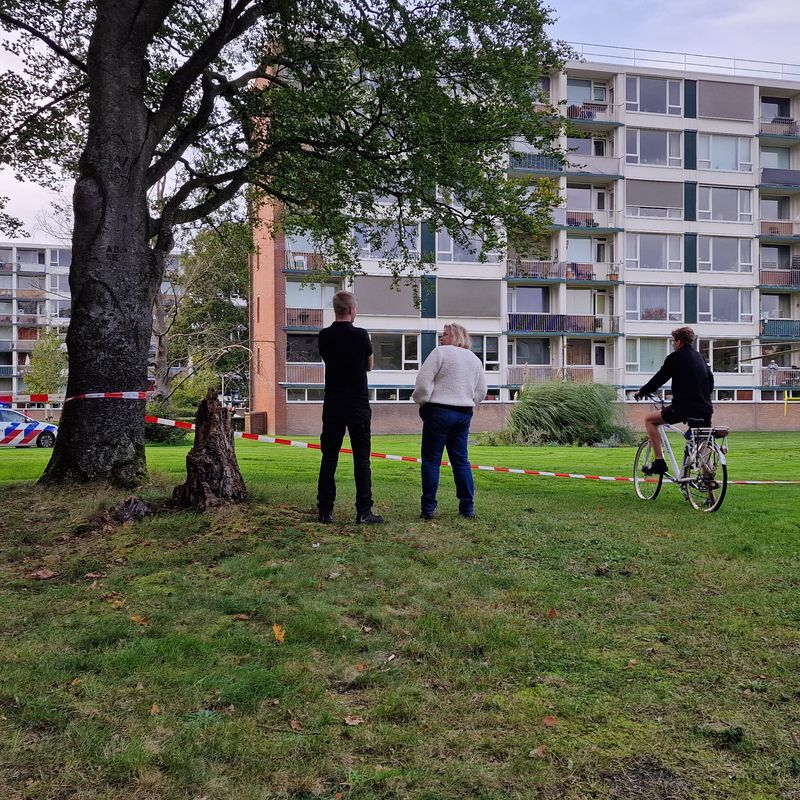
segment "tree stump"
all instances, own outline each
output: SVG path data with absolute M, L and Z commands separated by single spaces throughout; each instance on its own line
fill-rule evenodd
M 186 458 L 187 476 L 186 483 L 173 489 L 173 500 L 179 505 L 186 507 L 197 507 L 203 510 L 229 503 L 241 503 L 247 500 L 246 487 L 238 465 L 234 448 L 231 423 L 228 412 L 219 401 L 217 389 L 211 388 L 199 406 L 196 417 L 195 442 Z

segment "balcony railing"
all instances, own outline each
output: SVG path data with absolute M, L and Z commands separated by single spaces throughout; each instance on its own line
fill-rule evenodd
M 557 158 L 530 153 L 515 151 L 510 154 L 510 160 L 512 168 L 522 169 L 541 172 L 562 172 L 563 166 Z
M 762 117 L 760 121 L 760 133 L 767 134 L 796 137 L 800 136 L 800 130 L 796 121 L 792 118 L 776 117 Z
M 778 236 L 785 237 L 800 236 L 800 226 L 789 220 L 764 220 L 762 219 L 760 223 L 760 233 L 764 236 Z
M 771 371 L 768 367 L 762 367 L 760 378 L 762 386 L 766 386 L 785 387 L 789 386 L 796 387 L 800 386 L 800 369 L 780 367 Z
M 609 334 L 615 334 L 619 332 L 619 316 L 596 315 L 553 314 L 546 313 L 508 313 L 507 326 L 508 330 L 521 333 L 593 333 L 598 335 Z
M 18 339 L 15 343 L 14 348 L 18 351 L 25 352 L 29 352 L 33 350 L 37 343 L 39 339 Z
M 509 366 L 507 370 L 507 384 L 512 386 L 534 384 L 549 381 L 560 380 L 573 383 L 597 383 L 616 384 L 621 383 L 621 370 L 607 367 L 593 366 L 572 366 L 562 367 L 523 365 Z
M 759 281 L 761 285 L 795 287 L 800 288 L 800 269 L 768 269 L 761 267 Z
M 616 212 L 603 210 L 598 210 L 592 211 L 579 209 L 573 210 L 562 208 L 558 208 L 554 210 L 553 219 L 554 224 L 564 226 L 578 228 L 596 228 L 601 227 L 606 228 L 617 227 L 617 217 Z
M 320 328 L 323 326 L 323 310 L 318 308 L 286 308 L 286 327 L 297 327 Z
M 307 271 L 318 270 L 322 269 L 323 263 L 323 256 L 319 253 L 291 251 L 287 250 L 285 253 L 285 269 L 290 270 Z
M 0 323 L 3 323 L 10 324 L 12 320 L 12 315 L 8 314 L 4 314 L 0 315 Z
M 0 274 L 7 274 L 12 273 L 14 265 L 10 262 L 4 262 L 0 261 Z
M 766 319 L 760 320 L 760 336 L 768 338 L 800 339 L 800 321 L 796 320 Z
M 324 364 L 286 364 L 286 383 L 317 384 L 324 384 Z
M 528 260 L 510 260 L 507 265 L 507 276 L 511 278 L 526 278 L 530 279 L 579 281 L 596 280 L 601 281 L 618 280 L 619 274 L 619 265 L 614 263 L 589 263 L 558 261 Z
M 761 171 L 761 183 L 776 186 L 800 186 L 800 170 L 790 169 L 763 168 Z
M 0 377 L 12 377 L 14 373 L 14 367 L 10 365 L 0 365 Z
M 18 313 L 16 319 L 17 325 L 34 326 L 41 326 L 49 324 L 50 320 L 47 315 L 23 314 Z
M 613 112 L 606 103 L 590 102 L 585 102 L 581 104 L 571 104 L 566 108 L 567 117 L 572 120 L 605 121 L 614 121 Z
M 568 153 L 566 156 L 566 171 L 569 173 L 576 173 L 582 175 L 619 175 L 622 171 L 619 157 L 589 155 L 574 153 Z

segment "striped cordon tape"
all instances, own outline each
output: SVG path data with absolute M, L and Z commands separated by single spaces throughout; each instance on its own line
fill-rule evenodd
M 76 395 L 64 399 L 61 395 L 36 394 L 26 395 L 0 395 L 0 402 L 32 402 L 41 403 L 50 401 L 61 402 L 85 399 L 113 399 L 146 401 L 150 393 L 145 391 L 129 391 L 125 392 L 95 392 Z M 478 465 L 472 464 L 472 470 L 545 477 L 550 477 L 596 481 L 634 483 L 634 478 L 626 476 L 607 476 L 546 471 L 516 468 Z M 320 444 L 263 435 L 234 432 L 235 437 L 249 440 L 315 450 L 321 450 Z M 194 431 L 195 424 L 151 416 L 145 416 L 145 422 Z M 731 480 L 728 484 L 743 485 L 800 485 L 800 480 Z M 371 457 L 377 459 L 422 464 L 421 458 L 372 452 Z M 343 448 L 339 451 L 346 454 L 352 454 L 352 449 Z M 443 461 L 442 466 L 450 467 L 449 462 Z M 652 482 L 656 479 L 646 479 Z

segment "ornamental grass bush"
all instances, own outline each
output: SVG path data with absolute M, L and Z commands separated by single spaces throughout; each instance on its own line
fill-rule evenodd
M 560 444 L 611 446 L 634 443 L 634 433 L 621 422 L 621 411 L 617 403 L 617 392 L 609 386 L 593 383 L 580 384 L 563 381 L 552 381 L 524 387 L 512 412 L 504 436 L 510 444 Z

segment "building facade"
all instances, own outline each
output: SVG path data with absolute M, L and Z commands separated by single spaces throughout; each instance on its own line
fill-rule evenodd
M 542 83 L 542 89 L 569 124 L 560 145 L 567 151 L 566 164 L 540 155 L 520 141 L 509 155 L 509 173 L 557 180 L 564 200 L 536 257 L 489 256 L 486 262 L 422 220 L 409 234 L 422 254 L 435 254 L 436 271 L 416 284 L 421 303 L 415 307 L 412 286 L 396 291 L 379 263 L 384 254 L 361 249 L 363 273 L 351 287 L 359 301 L 359 323 L 371 332 L 377 363 L 369 377 L 375 432 L 418 431 L 419 421 L 410 397 L 418 367 L 436 343 L 436 336 L 446 322 L 459 321 L 473 334 L 475 351 L 484 363 L 490 394 L 476 416 L 475 429 L 499 428 L 521 385 L 551 379 L 603 382 L 618 388 L 631 422 L 637 425 L 646 409 L 631 402 L 633 392 L 652 376 L 670 350 L 670 330 L 688 324 L 698 332 L 698 347 L 715 372 L 715 420 L 741 430 L 777 430 L 800 427 L 796 404 L 784 417 L 784 398 L 800 395 L 800 313 L 800 91 L 800 81 L 782 80 L 780 74 L 760 78 L 599 61 L 572 62 Z M 277 239 L 258 231 L 252 273 L 251 419 L 254 430 L 318 434 L 324 372 L 316 347 L 316 332 L 333 320 L 329 297 L 342 285 L 333 275 L 322 287 L 303 284 L 320 257 L 301 242 Z

